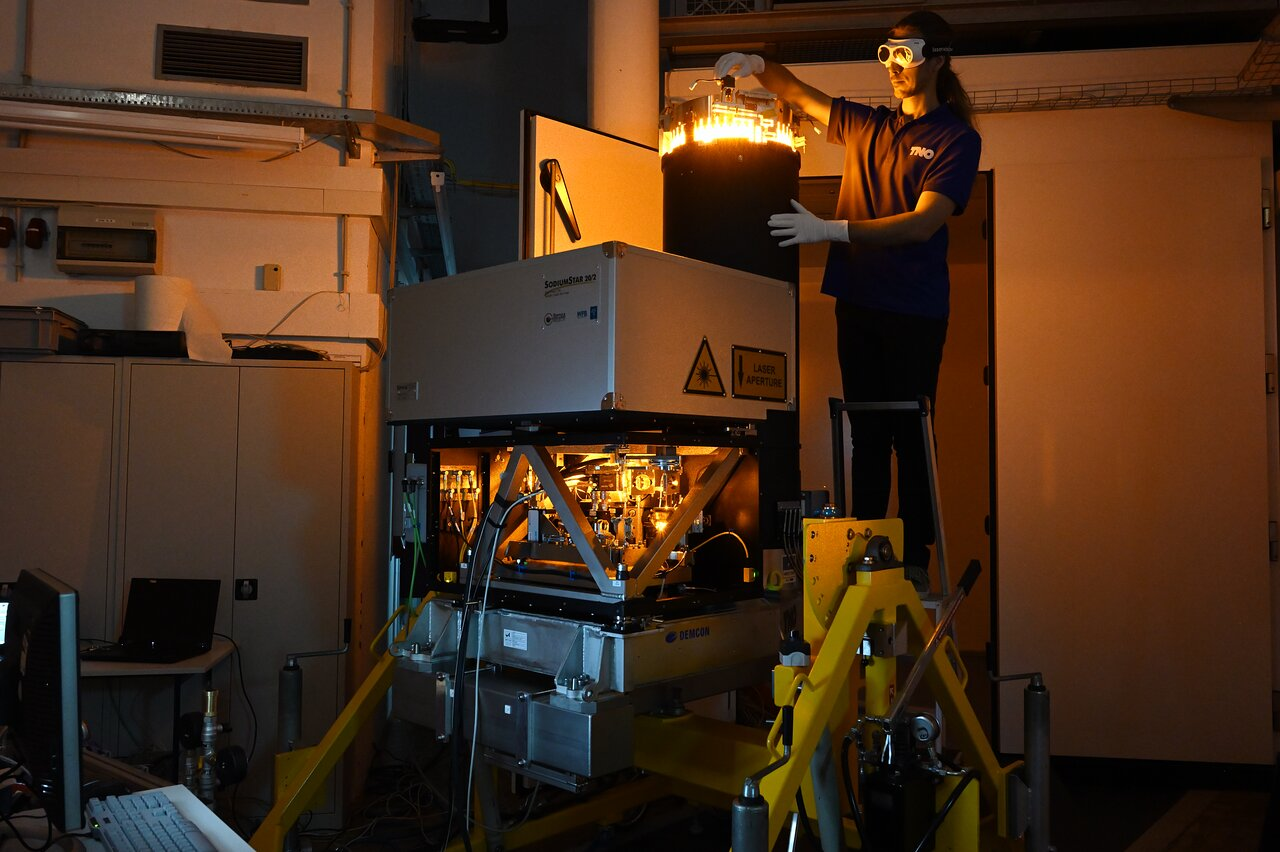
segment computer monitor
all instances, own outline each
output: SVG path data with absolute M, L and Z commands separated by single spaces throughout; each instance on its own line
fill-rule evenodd
M 78 607 L 76 590 L 51 575 L 35 569 L 23 569 L 17 579 L 0 589 L 0 708 L 0 721 L 9 724 L 21 765 L 29 777 L 29 784 L 53 825 L 63 831 L 75 831 L 83 826 L 81 790 L 82 771 L 79 702 Z

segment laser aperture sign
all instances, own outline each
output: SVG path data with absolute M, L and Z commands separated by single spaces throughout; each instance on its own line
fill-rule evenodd
M 732 346 L 733 361 L 732 397 L 745 399 L 786 402 L 787 398 L 787 366 L 785 353 L 738 346 Z

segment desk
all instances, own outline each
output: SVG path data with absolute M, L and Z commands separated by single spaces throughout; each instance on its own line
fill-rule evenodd
M 174 780 L 179 780 L 181 769 L 179 758 L 180 750 L 181 687 L 192 675 L 203 675 L 207 687 L 211 685 L 211 676 L 213 668 L 232 653 L 234 646 L 230 640 L 215 636 L 210 650 L 203 654 L 173 663 L 138 663 L 107 661 L 80 661 L 80 674 L 82 678 L 169 677 L 173 679 L 173 727 L 172 736 L 174 767 Z

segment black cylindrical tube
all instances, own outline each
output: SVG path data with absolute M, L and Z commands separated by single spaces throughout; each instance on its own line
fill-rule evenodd
M 762 797 L 756 795 L 751 797 L 739 796 L 733 800 L 731 811 L 731 846 L 734 852 L 769 852 L 769 812 L 767 803 Z
M 687 142 L 662 157 L 664 197 L 663 248 L 667 252 L 784 281 L 798 282 L 799 247 L 779 248 L 778 239 L 770 236 L 767 221 L 771 214 L 793 212 L 790 201 L 799 197 L 799 154 L 779 142 L 757 143 L 739 139 L 723 139 L 705 143 Z
M 1029 788 L 1028 822 L 1026 848 L 1027 852 L 1049 852 L 1049 809 L 1050 695 L 1039 674 L 1033 676 L 1024 691 L 1024 743 L 1026 774 L 1026 782 Z
M 281 751 L 291 751 L 297 747 L 301 736 L 302 694 L 302 671 L 295 661 L 291 660 L 279 671 L 278 689 L 279 701 L 278 722 L 278 743 Z

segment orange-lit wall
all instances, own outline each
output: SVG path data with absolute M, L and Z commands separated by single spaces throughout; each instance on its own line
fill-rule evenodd
M 1002 671 L 1043 670 L 1055 698 L 1053 742 L 1056 753 L 1140 758 L 1271 762 L 1271 688 L 1275 682 L 1274 602 L 1266 532 L 1274 501 L 1275 403 L 1263 388 L 1264 353 L 1274 350 L 1274 256 L 1271 233 L 1261 229 L 1263 199 L 1272 197 L 1271 125 L 1209 119 L 1158 105 L 979 115 L 984 168 L 993 174 L 995 393 L 998 646 Z M 959 58 L 955 63 L 969 90 L 1233 76 L 1244 66 L 1252 44 L 1071 54 Z M 803 298 L 803 477 L 810 488 L 830 478 L 825 396 L 839 388 L 828 302 L 817 294 L 814 269 Z M 884 70 L 875 63 L 798 67 L 799 76 L 834 95 L 886 96 Z M 839 173 L 841 151 L 811 134 L 803 168 L 808 176 Z M 1008 687 L 1001 699 L 1001 747 L 1017 751 L 1021 741 L 1018 687 Z M 1212 739 L 1186 735 L 1205 717 L 1229 719 Z M 672 75 L 668 91 L 680 91 L 704 70 Z M 981 286 L 962 265 L 957 286 Z

